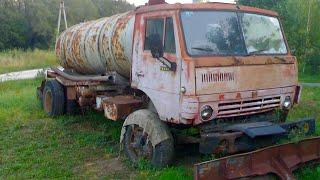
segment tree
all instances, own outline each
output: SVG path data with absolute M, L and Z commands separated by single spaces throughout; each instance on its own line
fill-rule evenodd
M 2 50 L 14 48 L 25 48 L 28 46 L 26 45 L 27 39 L 27 32 L 28 26 L 25 19 L 20 12 L 12 10 L 13 9 L 0 7 L 0 35 L 0 51 Z
M 0 36 L 0 50 L 16 48 L 36 48 L 47 49 L 54 46 L 55 40 L 55 33 L 57 26 L 59 7 L 60 0 L 0 0 L 0 32 L 3 36 Z M 65 4 L 67 13 L 68 24 L 73 25 L 86 21 L 100 18 L 101 17 L 110 16 L 114 14 L 130 10 L 135 7 L 122 0 L 65 0 Z

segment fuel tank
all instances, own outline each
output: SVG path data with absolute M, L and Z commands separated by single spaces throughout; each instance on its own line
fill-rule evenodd
M 133 11 L 108 17 L 75 25 L 65 30 L 59 37 L 56 42 L 56 48 L 55 46 L 56 54 L 63 68 L 73 70 L 78 73 L 91 75 L 104 74 L 109 71 L 115 71 L 125 77 L 130 77 L 130 71 L 131 67 L 133 36 L 135 16 Z

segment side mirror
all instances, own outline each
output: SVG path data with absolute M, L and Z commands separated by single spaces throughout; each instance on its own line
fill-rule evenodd
M 153 34 L 148 37 L 148 38 L 150 46 L 151 53 L 154 59 L 155 58 L 159 58 L 163 57 L 163 48 L 162 41 L 159 35 L 160 34 Z
M 154 58 L 161 62 L 164 66 L 168 68 L 168 70 L 172 71 L 176 71 L 177 67 L 176 63 L 172 62 L 169 60 L 163 57 L 164 55 L 164 51 L 161 38 L 159 35 L 160 34 L 153 34 L 148 37 L 148 41 L 149 43 L 152 56 Z

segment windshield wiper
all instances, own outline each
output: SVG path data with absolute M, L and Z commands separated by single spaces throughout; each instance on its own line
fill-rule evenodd
M 192 47 L 192 49 L 203 51 L 209 52 L 213 52 L 214 50 L 210 48 L 206 48 L 196 47 Z
M 263 50 L 259 50 L 253 51 L 247 54 L 250 55 L 254 55 L 259 54 L 265 51 L 270 50 L 268 49 L 261 49 Z

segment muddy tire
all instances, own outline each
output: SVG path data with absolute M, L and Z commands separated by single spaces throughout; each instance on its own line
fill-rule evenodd
M 39 89 L 37 89 L 36 94 L 37 98 L 40 103 L 41 107 L 43 107 L 43 95 L 41 90 Z
M 123 145 L 124 151 L 129 160 L 136 165 L 142 159 L 147 160 L 154 167 L 159 168 L 167 166 L 171 163 L 173 158 L 174 152 L 174 143 L 172 138 L 167 139 L 161 142 L 154 146 L 153 146 L 148 134 L 144 131 L 143 127 L 141 127 L 137 124 L 135 124 L 126 126 L 126 129 L 123 140 Z M 140 111 L 141 118 L 151 118 L 156 116 L 149 116 L 155 113 L 145 110 Z M 152 131 L 154 130 L 149 130 Z
M 48 116 L 53 117 L 61 115 L 65 114 L 64 113 L 64 109 L 65 104 L 64 91 L 63 87 L 58 81 L 54 80 L 48 80 L 47 82 L 46 80 L 45 86 L 43 92 L 43 98 L 42 96 L 43 102 L 43 107 Z

